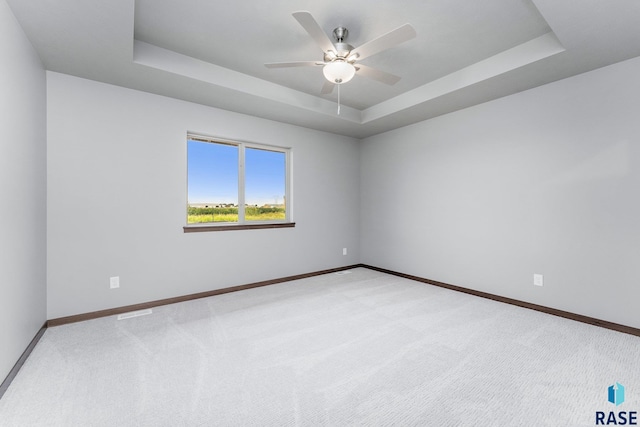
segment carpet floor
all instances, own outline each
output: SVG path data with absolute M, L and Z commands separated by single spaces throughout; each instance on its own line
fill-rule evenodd
M 640 411 L 640 338 L 362 268 L 337 274 L 330 274 L 155 308 L 152 314 L 120 320 L 108 317 L 48 329 L 0 401 L 0 426 L 7 426 L 515 426 L 594 426 L 597 412 Z M 625 386 L 625 402 L 618 406 L 608 402 L 608 387 L 617 382 Z

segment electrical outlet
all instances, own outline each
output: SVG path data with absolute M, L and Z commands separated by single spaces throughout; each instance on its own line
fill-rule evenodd
M 343 255 L 347 255 L 347 248 L 343 248 Z
M 533 277 L 533 283 L 535 286 L 539 286 L 542 287 L 543 285 L 543 275 L 541 274 L 534 274 Z
M 119 276 L 113 276 L 115 277 L 110 277 L 110 289 L 112 289 L 119 288 L 120 284 L 119 280 Z

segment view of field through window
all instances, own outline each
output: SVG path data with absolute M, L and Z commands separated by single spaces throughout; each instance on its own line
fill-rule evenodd
M 244 221 L 269 221 L 286 219 L 286 153 L 251 147 L 213 142 L 205 142 L 189 139 L 187 147 L 188 175 L 188 191 L 187 224 L 220 222 L 235 223 L 241 222 L 239 215 L 239 205 L 242 194 L 244 198 Z M 240 187 L 240 174 L 244 169 L 244 188 Z M 239 162 L 244 152 L 244 163 Z

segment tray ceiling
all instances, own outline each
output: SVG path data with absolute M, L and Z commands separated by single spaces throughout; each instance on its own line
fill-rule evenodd
M 489 0 L 471 3 L 467 0 L 333 1 L 226 2 L 198 0 L 121 0 L 105 2 L 78 0 L 7 0 L 48 70 L 49 70 L 321 130 L 361 138 L 504 96 L 640 55 L 640 3 L 635 0 L 584 0 L 579 2 L 551 0 Z M 337 91 L 326 95 L 319 93 L 324 81 L 321 67 L 267 69 L 263 63 L 322 59 L 322 52 L 291 14 L 300 10 L 308 10 L 328 35 L 337 25 L 349 28 L 348 42 L 356 47 L 405 23 L 411 23 L 418 37 L 363 60 L 363 64 L 403 77 L 397 84 L 390 86 L 358 76 L 341 87 L 341 112 L 337 114 Z

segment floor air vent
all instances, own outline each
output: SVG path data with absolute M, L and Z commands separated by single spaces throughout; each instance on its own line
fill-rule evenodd
M 117 316 L 117 319 L 120 320 L 147 315 L 152 314 L 152 309 L 147 309 L 143 310 L 137 311 L 132 312 L 124 313 Z

